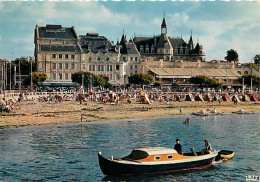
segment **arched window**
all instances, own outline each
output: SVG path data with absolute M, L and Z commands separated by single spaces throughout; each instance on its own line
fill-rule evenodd
M 97 61 L 100 61 L 102 59 L 99 57 L 98 56 Z
M 90 62 L 92 60 L 90 56 L 88 59 Z

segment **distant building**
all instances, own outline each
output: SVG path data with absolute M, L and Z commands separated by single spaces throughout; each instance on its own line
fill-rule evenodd
M 140 52 L 142 58 L 151 57 L 155 60 L 159 60 L 162 59 L 168 61 L 176 61 L 180 60 L 189 61 L 205 61 L 206 56 L 203 50 L 203 47 L 197 43 L 195 47 L 193 41 L 192 36 L 191 34 L 190 39 L 188 43 L 187 43 L 181 38 L 176 38 L 168 37 L 167 32 L 167 26 L 165 18 L 164 17 L 161 26 L 161 33 L 159 36 L 147 37 L 140 37 L 136 36 L 133 40 L 137 47 L 139 52 Z
M 71 74 L 72 74 L 80 70 L 81 55 L 82 51 L 80 44 L 79 36 L 75 30 L 74 27 L 66 28 L 59 25 L 47 25 L 43 27 L 36 25 L 35 32 L 35 53 L 36 69 L 38 72 L 42 72 L 47 74 L 49 82 L 71 82 Z

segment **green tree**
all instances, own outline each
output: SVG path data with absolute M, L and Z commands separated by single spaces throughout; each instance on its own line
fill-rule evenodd
M 259 67 L 260 65 L 260 54 L 259 54 L 255 56 L 254 59 L 254 63 L 258 65 Z
M 227 57 L 226 55 L 225 59 L 230 62 L 231 61 L 233 61 L 238 62 L 239 60 L 239 56 L 237 52 L 238 51 L 236 51 L 232 49 L 229 50 L 225 53 L 227 53 Z
M 34 85 L 38 85 L 38 84 L 43 82 L 48 78 L 47 75 L 48 74 L 43 73 L 33 72 L 32 75 L 32 80 Z M 29 75 L 23 82 L 24 85 L 30 85 L 31 79 L 31 75 Z
M 190 81 L 192 84 L 196 84 L 200 86 L 199 87 L 203 89 L 205 87 L 213 88 L 217 88 L 222 86 L 223 85 L 216 80 L 203 75 L 199 75 L 201 76 L 191 77 Z
M 71 77 L 72 81 L 77 83 L 82 84 L 82 79 L 84 79 L 83 82 L 84 86 L 85 86 L 89 87 L 92 83 L 93 86 L 98 86 L 107 88 L 111 88 L 111 84 L 109 82 L 109 78 L 107 76 L 103 75 L 95 75 L 89 72 L 85 72 L 81 71 L 80 72 L 74 73 Z M 83 75 L 85 76 L 82 76 Z
M 132 84 L 138 84 L 142 86 L 143 87 L 145 85 L 151 84 L 154 80 L 153 76 L 148 74 L 142 73 L 138 73 L 131 75 L 129 78 L 129 83 Z
M 243 77 L 239 79 L 239 80 L 242 85 L 243 81 L 244 78 L 244 84 L 248 86 L 251 86 L 251 77 L 252 79 L 252 85 L 255 87 L 260 88 L 260 77 L 255 75 L 248 75 L 246 74 L 242 76 Z

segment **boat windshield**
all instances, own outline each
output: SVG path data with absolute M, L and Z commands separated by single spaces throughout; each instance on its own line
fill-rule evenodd
M 129 156 L 125 157 L 125 159 L 136 160 L 138 160 L 146 158 L 148 155 L 148 153 L 144 151 L 138 150 L 133 150 Z

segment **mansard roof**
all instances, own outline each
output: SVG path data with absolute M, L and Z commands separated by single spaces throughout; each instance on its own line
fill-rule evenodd
M 184 46 L 185 45 L 186 47 L 186 42 L 181 38 L 173 38 L 169 37 L 169 39 L 173 48 L 178 47 L 176 46 L 183 45 Z
M 125 43 L 125 52 L 122 52 L 123 55 L 124 53 L 127 54 L 139 54 L 138 50 L 137 49 L 135 44 L 130 42 L 126 42 L 128 43 Z
M 38 27 L 38 31 L 35 31 L 38 33 L 38 37 L 41 38 L 47 38 L 64 39 L 75 39 L 79 38 L 77 36 L 76 30 L 75 32 L 74 27 L 63 27 L 60 25 L 47 25 L 44 27 L 40 27 L 36 26 L 36 30 Z
M 41 51 L 45 51 L 56 52 L 54 51 L 61 52 L 80 52 L 81 50 L 79 46 L 80 45 L 74 46 L 62 46 L 58 45 L 60 46 L 56 45 L 41 45 Z

